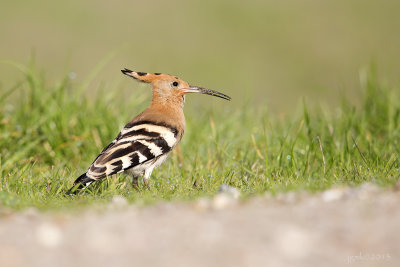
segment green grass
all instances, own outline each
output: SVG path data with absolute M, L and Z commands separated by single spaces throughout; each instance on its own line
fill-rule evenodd
M 26 78 L 8 90 L 2 90 L 0 96 L 0 205 L 13 209 L 20 209 L 31 206 L 47 210 L 76 209 L 108 203 L 113 195 L 123 195 L 132 203 L 143 205 L 159 201 L 188 201 L 203 196 L 213 196 L 222 182 L 238 188 L 245 197 L 256 195 L 268 191 L 274 193 L 295 190 L 319 191 L 335 185 L 357 185 L 367 180 L 385 187 L 395 183 L 399 178 L 400 99 L 396 91 L 388 89 L 377 81 L 375 72 L 371 70 L 363 84 L 364 90 L 360 94 L 361 104 L 356 106 L 344 99 L 341 106 L 334 110 L 308 104 L 305 100 L 300 105 L 298 114 L 286 115 L 271 114 L 264 108 L 242 103 L 239 98 L 227 103 L 217 99 L 202 104 L 189 100 L 185 108 L 187 129 L 180 147 L 181 153 L 175 151 L 163 165 L 154 171 L 150 181 L 151 191 L 146 190 L 141 184 L 139 191 L 132 188 L 130 178 L 123 175 L 118 175 L 91 186 L 86 192 L 73 197 L 64 197 L 64 192 L 69 188 L 76 177 L 83 173 L 103 147 L 109 143 L 129 120 L 147 105 L 151 90 L 133 82 L 129 91 L 122 88 L 102 88 L 94 95 L 90 95 L 84 86 L 75 83 L 67 77 L 54 84 L 49 84 L 33 65 L 26 67 L 17 65 Z

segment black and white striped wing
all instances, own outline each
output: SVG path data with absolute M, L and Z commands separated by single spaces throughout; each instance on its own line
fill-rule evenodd
M 179 142 L 177 129 L 165 124 L 146 121 L 138 121 L 140 122 L 130 123 L 125 126 L 118 135 L 99 155 L 92 164 L 86 173 L 86 176 L 92 179 L 97 180 L 101 179 L 137 166 L 170 152 L 175 145 Z

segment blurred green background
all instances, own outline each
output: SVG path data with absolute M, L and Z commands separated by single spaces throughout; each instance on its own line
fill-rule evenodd
M 399 84 L 400 54 L 400 0 L 350 0 L 344 1 L 294 0 L 278 1 L 262 0 L 182 1 L 178 0 L 166 1 L 91 1 L 44 1 L 2 1 L 0 10 L 0 58 L 26 64 L 33 56 L 38 67 L 46 76 L 49 83 L 70 74 L 77 84 L 86 80 L 95 68 L 102 68 L 89 87 L 92 93 L 101 86 L 107 90 L 138 87 L 122 76 L 119 70 L 124 67 L 147 72 L 162 72 L 177 75 L 192 84 L 222 91 L 232 96 L 238 107 L 240 102 L 253 101 L 279 113 L 293 110 L 304 96 L 312 103 L 327 103 L 331 106 L 337 105 L 344 93 L 356 103 L 360 90 L 360 71 L 372 62 L 378 66 L 380 80 L 389 84 Z M 0 64 L 1 81 L 0 90 L 7 90 L 24 76 L 16 69 L 6 64 Z M 207 97 L 201 98 L 197 101 L 207 101 Z

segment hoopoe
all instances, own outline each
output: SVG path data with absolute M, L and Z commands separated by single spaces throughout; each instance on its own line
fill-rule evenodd
M 183 109 L 186 93 L 199 93 L 206 94 L 222 98 L 228 100 L 232 99 L 228 96 L 216 91 L 195 86 L 191 86 L 186 82 L 177 77 L 166 74 L 156 73 L 135 72 L 125 68 L 122 73 L 133 78 L 138 81 L 152 84 L 152 91 L 153 95 L 151 105 L 141 113 L 135 117 L 124 127 L 113 141 L 107 146 L 103 150 L 95 159 L 87 171 L 75 180 L 74 185 L 66 194 L 70 194 L 73 190 L 78 189 L 85 188 L 94 182 L 115 174 L 123 172 L 131 174 L 133 186 L 137 187 L 139 177 L 143 175 L 143 182 L 149 188 L 148 181 L 154 168 L 158 166 L 165 161 L 171 151 L 181 140 L 185 130 L 185 120 Z

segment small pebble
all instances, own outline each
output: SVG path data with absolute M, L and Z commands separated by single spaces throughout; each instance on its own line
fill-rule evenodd
M 393 186 L 394 191 L 400 191 L 400 181 L 397 181 L 394 186 L 394 188 Z
M 298 201 L 299 197 L 299 193 L 294 192 L 292 191 L 293 192 L 282 193 L 277 195 L 276 198 L 279 202 L 288 203 L 294 203 Z
M 226 194 L 217 194 L 213 199 L 212 203 L 212 207 L 217 210 L 220 210 L 234 205 L 235 203 L 236 205 L 237 200 Z
M 53 247 L 56 247 L 61 243 L 62 239 L 62 233 L 59 227 L 51 223 L 42 223 L 36 230 L 36 237 L 38 242 L 42 245 L 49 248 Z
M 335 188 L 327 190 L 322 193 L 322 200 L 325 202 L 330 202 L 339 200 L 343 198 L 345 193 L 343 189 Z
M 219 188 L 217 193 L 214 197 L 212 201 L 212 207 L 217 210 L 225 208 L 232 205 L 236 204 L 236 203 L 240 196 L 240 192 L 237 188 L 224 184 L 222 184 Z
M 218 190 L 218 194 L 226 194 L 235 199 L 239 199 L 240 195 L 240 191 L 236 188 L 228 185 L 226 184 L 221 184 Z
M 35 208 L 34 207 L 30 207 L 26 209 L 23 212 L 24 215 L 30 218 L 38 218 L 40 215 L 39 211 Z
M 277 231 L 273 232 L 275 233 L 274 237 L 276 238 L 275 242 L 280 252 L 286 258 L 293 260 L 297 260 L 305 258 L 312 253 L 312 249 L 314 248 L 313 239 L 311 235 L 305 230 L 293 225 L 285 225 L 285 226 L 277 228 Z
M 383 191 L 376 185 L 372 183 L 368 182 L 367 183 L 363 183 L 360 187 L 359 186 L 356 190 L 357 197 L 362 200 L 367 200 L 381 192 Z
M 126 198 L 122 196 L 118 195 L 112 197 L 110 205 L 113 208 L 118 209 L 123 208 L 127 206 L 128 206 L 128 202 Z
M 194 207 L 196 210 L 203 211 L 207 210 L 211 207 L 211 203 L 210 199 L 206 198 L 200 198 L 194 203 Z

